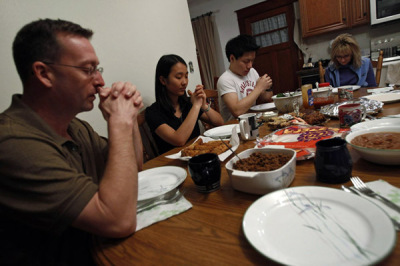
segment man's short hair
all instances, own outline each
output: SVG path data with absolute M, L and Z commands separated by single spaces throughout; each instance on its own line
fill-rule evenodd
M 37 61 L 44 61 L 55 62 L 60 57 L 61 47 L 57 40 L 57 34 L 62 33 L 70 34 L 84 37 L 90 39 L 93 34 L 92 30 L 83 28 L 79 25 L 71 22 L 58 19 L 59 20 L 45 19 L 41 19 L 31 22 L 20 29 L 15 38 L 13 44 L 13 55 L 15 64 L 22 83 L 26 82 L 32 72 L 32 64 Z
M 230 55 L 232 55 L 237 59 L 242 56 L 243 56 L 244 53 L 249 52 L 257 51 L 260 47 L 252 36 L 244 34 L 241 34 L 234 38 L 233 38 L 227 42 L 225 49 L 225 51 L 228 61 L 230 61 Z

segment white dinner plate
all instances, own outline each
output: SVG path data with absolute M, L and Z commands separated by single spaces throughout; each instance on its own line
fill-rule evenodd
M 226 125 L 213 128 L 208 130 L 204 132 L 204 136 L 213 138 L 214 139 L 224 138 L 228 138 L 232 135 L 232 131 L 234 127 L 237 127 L 237 133 L 239 130 L 238 124 L 229 124 L 231 125 Z
M 255 249 L 268 258 L 285 265 L 369 265 L 379 262 L 391 252 L 396 242 L 396 233 L 390 218 L 378 207 L 369 201 L 351 193 L 347 193 L 337 189 L 311 186 L 307 187 L 297 187 L 284 189 L 267 194 L 256 201 L 249 207 L 244 216 L 243 223 L 243 229 L 246 237 Z
M 174 189 L 180 185 L 186 178 L 187 174 L 186 170 L 180 167 L 172 166 L 165 166 L 163 167 L 158 167 L 139 172 L 138 179 L 138 201 L 147 200 L 156 197 L 160 196 Z
M 400 93 L 384 93 L 380 94 L 376 94 L 365 96 L 362 97 L 366 98 L 379 101 L 385 103 L 391 103 L 400 101 Z
M 358 90 L 361 86 L 357 85 L 348 85 L 346 86 L 341 86 L 343 87 L 347 87 L 351 86 L 353 87 L 353 91 L 354 91 Z M 332 88 L 332 93 L 338 93 L 338 87 L 334 88 Z
M 275 103 L 271 102 L 272 103 L 267 103 L 256 105 L 251 107 L 250 110 L 255 111 L 264 111 L 276 109 Z
M 360 129 L 368 129 L 378 127 L 393 127 L 400 126 L 400 117 L 398 118 L 388 118 L 382 117 L 384 118 L 372 120 L 359 123 L 356 124 L 350 127 L 351 131 L 356 131 Z

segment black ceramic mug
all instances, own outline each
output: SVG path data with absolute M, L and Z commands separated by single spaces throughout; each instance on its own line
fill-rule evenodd
M 219 189 L 220 187 L 221 170 L 220 161 L 218 155 L 213 153 L 207 153 L 192 157 L 188 162 L 188 166 L 189 172 L 199 192 L 208 193 Z
M 316 153 L 314 162 L 316 173 L 317 180 L 321 181 L 321 182 L 337 184 L 338 183 L 344 183 L 350 180 L 352 169 L 352 160 L 349 152 L 347 148 L 347 144 L 345 140 L 341 138 L 337 137 L 335 138 L 327 139 L 316 142 Z

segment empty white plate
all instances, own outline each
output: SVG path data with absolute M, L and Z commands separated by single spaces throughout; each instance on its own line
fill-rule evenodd
M 264 111 L 276 109 L 275 103 L 271 102 L 272 103 L 267 103 L 256 105 L 251 107 L 250 110 L 255 111 Z
M 243 223 L 244 234 L 253 247 L 266 257 L 285 265 L 369 265 L 378 263 L 392 251 L 396 242 L 397 235 L 390 219 L 377 205 L 359 196 L 336 189 L 313 186 L 288 188 L 270 193 L 257 200 L 249 207 L 244 216 Z
M 376 94 L 365 96 L 362 97 L 366 98 L 379 101 L 385 103 L 390 103 L 400 101 L 400 93 L 384 93 L 380 94 Z
M 174 189 L 180 185 L 186 178 L 187 174 L 186 170 L 180 167 L 172 166 L 166 166 L 162 167 L 158 167 L 139 172 L 138 179 L 138 201 L 146 200 L 160 196 Z

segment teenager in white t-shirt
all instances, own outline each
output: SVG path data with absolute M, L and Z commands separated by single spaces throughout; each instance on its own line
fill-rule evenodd
M 217 86 L 219 93 L 219 102 L 221 114 L 225 121 L 231 120 L 247 112 L 250 108 L 256 104 L 260 104 L 272 101 L 272 79 L 266 74 L 260 77 L 257 72 L 252 66 L 256 56 L 256 52 L 259 47 L 252 36 L 246 35 L 240 35 L 227 42 L 225 50 L 226 55 L 230 63 L 229 69 L 222 74 L 218 80 Z

